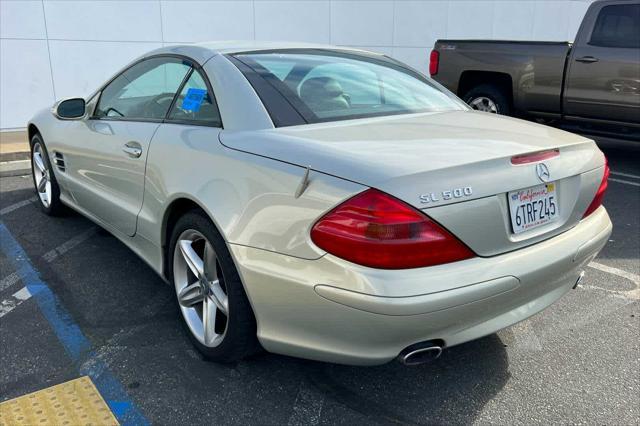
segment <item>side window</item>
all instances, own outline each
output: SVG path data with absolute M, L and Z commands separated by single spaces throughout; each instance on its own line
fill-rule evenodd
M 196 70 L 194 70 L 182 89 L 169 115 L 169 120 L 196 122 L 221 127 L 221 118 L 213 94 L 209 92 L 205 81 L 200 73 Z
M 598 16 L 591 36 L 590 43 L 592 45 L 607 47 L 632 48 L 640 48 L 640 4 L 622 4 L 616 5 L 606 6 L 602 8 Z
M 180 59 L 174 58 L 159 57 L 146 60 L 135 65 L 125 71 L 103 89 L 95 111 L 94 116 L 133 119 L 164 119 L 177 90 L 191 68 Z

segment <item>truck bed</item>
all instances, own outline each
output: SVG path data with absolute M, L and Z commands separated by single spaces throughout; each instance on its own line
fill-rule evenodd
M 476 79 L 481 78 L 483 73 L 497 73 L 503 76 L 504 82 L 513 95 L 513 106 L 516 110 L 525 109 L 531 112 L 553 115 L 561 113 L 561 94 L 567 56 L 572 46 L 570 42 L 490 40 L 455 40 L 445 39 L 436 41 L 434 48 L 440 53 L 440 68 L 434 78 L 455 93 L 462 97 L 476 83 Z

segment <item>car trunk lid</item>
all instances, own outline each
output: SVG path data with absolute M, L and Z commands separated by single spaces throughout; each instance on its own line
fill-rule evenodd
M 588 173 L 604 164 L 602 154 L 590 140 L 563 131 L 510 118 L 470 111 L 453 112 L 418 114 L 327 123 L 281 128 L 256 132 L 230 132 L 222 134 L 221 142 L 228 147 L 306 167 L 382 190 L 422 210 L 446 227 L 481 255 L 494 255 L 533 243 L 561 232 L 577 223 L 598 188 L 598 170 L 589 178 Z M 555 183 L 560 201 L 560 217 L 552 223 L 514 236 L 506 196 L 511 191 L 540 185 L 542 181 L 536 171 L 536 162 L 514 165 L 511 158 L 546 150 L 558 150 L 558 155 L 543 161 L 551 175 L 548 180 Z M 500 234 L 500 238 L 477 238 L 484 233 Z

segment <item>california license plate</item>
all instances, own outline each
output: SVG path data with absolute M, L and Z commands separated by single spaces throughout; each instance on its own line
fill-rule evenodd
M 515 234 L 527 231 L 554 221 L 558 218 L 559 214 L 558 201 L 555 183 L 552 182 L 508 193 L 508 197 L 512 227 Z

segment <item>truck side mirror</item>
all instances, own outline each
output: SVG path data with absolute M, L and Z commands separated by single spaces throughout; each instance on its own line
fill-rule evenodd
M 85 115 L 86 107 L 85 100 L 82 98 L 71 98 L 60 101 L 56 105 L 53 111 L 55 116 L 61 119 L 69 120 L 72 119 L 79 119 Z

